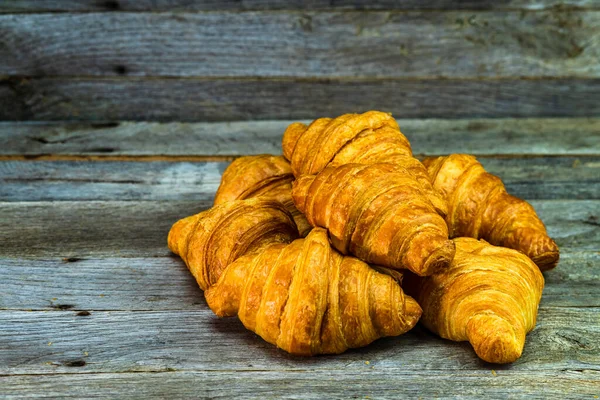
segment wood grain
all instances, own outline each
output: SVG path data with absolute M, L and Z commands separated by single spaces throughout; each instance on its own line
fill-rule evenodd
M 174 255 L 165 257 L 147 258 L 123 258 L 89 259 L 72 257 L 45 259 L 0 259 L 0 279 L 3 283 L 2 295 L 0 299 L 0 309 L 93 311 L 98 310 L 197 310 L 199 305 L 204 305 L 204 298 L 198 286 L 182 261 Z M 584 255 L 584 260 L 590 258 Z
M 0 120 L 97 120 L 214 121 L 288 119 L 311 119 L 321 116 L 365 111 L 375 109 L 392 112 L 397 118 L 554 117 L 586 117 L 600 115 L 600 79 L 478 80 L 323 80 L 272 79 L 266 80 L 242 79 L 122 79 L 114 78 L 94 79 L 86 78 L 74 79 L 60 78 L 18 79 L 8 78 L 0 82 Z
M 450 10 L 459 9 L 475 10 L 504 9 L 513 9 L 536 10 L 555 8 L 560 9 L 599 9 L 600 5 L 597 0 L 505 0 L 501 1 L 483 0 L 454 1 L 450 0 L 410 0 L 406 1 L 384 0 L 371 1 L 367 0 L 318 0 L 304 1 L 294 0 L 290 1 L 280 0 L 201 0 L 197 1 L 181 0 L 116 0 L 108 1 L 86 0 L 4 0 L 0 5 L 0 12 L 46 12 L 69 11 L 73 12 L 96 11 L 209 11 L 229 10 L 234 11 L 259 10 L 313 10 L 336 9 L 351 10 L 380 9 L 391 10 L 446 9 Z
M 173 256 L 150 258 L 52 258 L 34 259 L 6 258 L 0 259 L 0 280 L 3 284 L 0 309 L 9 310 L 63 310 L 78 311 L 111 310 L 132 311 L 197 310 L 204 302 L 202 292 L 181 260 Z M 600 278 L 600 253 L 590 251 L 562 253 L 559 268 L 545 274 L 546 284 L 541 307 L 600 307 L 600 286 L 596 284 Z
M 0 122 L 0 155 L 20 155 L 35 156 L 39 155 L 158 156 L 224 156 L 269 153 L 278 155 L 281 151 L 281 136 L 292 120 L 279 121 L 254 121 L 215 123 L 190 123 L 114 122 L 92 123 L 54 122 Z M 401 129 L 410 140 L 415 153 L 425 155 L 437 155 L 461 152 L 479 155 L 558 155 L 600 155 L 600 118 L 529 118 L 507 119 L 469 119 L 451 120 L 429 119 L 398 119 Z
M 171 225 L 180 218 L 196 213 L 209 207 L 208 201 L 143 201 L 33 202 L 0 203 L 0 244 L 0 257 L 36 258 L 47 257 L 100 257 L 104 258 L 165 256 L 170 254 L 166 246 L 166 238 Z M 547 227 L 550 235 L 556 240 L 562 252 L 577 251 L 600 251 L 600 227 L 599 220 L 600 200 L 533 200 L 532 204 Z
M 370 365 L 381 371 L 418 371 L 433 370 L 473 371 L 489 365 L 479 360 L 468 343 L 455 343 L 439 338 L 420 327 L 402 336 L 382 339 L 366 347 L 332 357 L 301 358 L 288 355 L 244 328 L 237 318 L 219 319 L 205 306 L 199 305 L 197 311 L 131 312 L 91 312 L 89 316 L 78 316 L 76 312 L 38 312 L 0 311 L 3 325 L 0 329 L 0 338 L 5 345 L 0 350 L 3 362 L 0 368 L 2 374 L 78 373 L 95 372 L 140 372 L 163 371 L 169 368 L 181 370 L 251 371 L 256 370 L 279 371 L 309 371 L 342 370 L 346 372 L 373 372 Z M 513 371 L 541 371 L 566 369 L 599 370 L 600 358 L 600 328 L 597 308 L 543 308 L 539 311 L 537 327 L 528 336 L 523 356 L 508 368 Z
M 500 399 L 523 397 L 544 400 L 550 398 L 570 399 L 595 398 L 600 378 L 598 371 L 528 371 L 526 375 L 508 371 L 491 372 L 488 368 L 466 374 L 459 374 L 447 370 L 434 372 L 428 371 L 382 371 L 365 367 L 366 371 L 359 372 L 342 370 L 326 371 L 274 372 L 264 371 L 242 372 L 185 372 L 106 374 L 84 374 L 57 376 L 43 376 L 35 375 L 0 378 L 0 386 L 8 399 L 75 396 L 90 398 L 116 398 L 137 399 L 141 397 L 149 399 L 178 398 L 291 398 L 313 399 L 328 398 L 360 398 L 395 399 L 399 398 L 474 399 Z
M 166 244 L 167 235 L 171 225 L 179 219 L 199 212 L 209 207 L 213 202 L 199 201 L 169 201 L 161 202 L 143 201 L 137 202 L 119 201 L 107 202 L 48 202 L 0 203 L 0 242 L 4 244 L 0 248 L 0 256 L 27 258 L 47 256 L 56 256 L 62 258 L 100 256 L 112 258 L 116 257 L 165 256 L 170 254 Z
M 158 162 L 110 161 L 98 162 L 76 161 L 0 161 L 0 201 L 92 200 L 195 200 L 204 202 L 211 201 L 220 183 L 221 175 L 229 162 Z M 600 157 L 588 157 L 480 158 L 488 171 L 502 178 L 510 193 L 524 199 L 600 199 Z
M 547 12 L 425 12 L 392 13 L 386 12 L 324 12 L 299 14 L 295 12 L 168 14 L 142 13 L 0 15 L 0 35 L 4 39 L 0 50 L 0 74 L 26 76 L 140 76 L 227 77 L 378 78 L 472 78 L 559 77 L 600 78 L 600 12 L 552 10 Z

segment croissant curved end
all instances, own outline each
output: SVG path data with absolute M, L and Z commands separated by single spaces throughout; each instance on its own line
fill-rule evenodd
M 468 339 L 478 356 L 485 361 L 492 363 L 511 363 L 517 360 L 521 355 L 523 350 L 525 339 L 525 334 L 517 332 L 510 323 L 503 318 L 495 314 L 491 313 L 489 314 L 477 314 L 470 319 L 467 325 L 467 333 Z
M 283 136 L 282 141 L 282 148 L 284 156 L 290 162 L 294 151 L 299 138 L 305 132 L 308 127 L 302 123 L 297 122 L 289 125 L 286 130 Z
M 425 276 L 435 274 L 441 272 L 449 266 L 453 259 L 455 255 L 456 250 L 454 242 L 451 240 L 446 240 L 442 245 L 430 253 L 422 267 L 421 275 Z
M 423 312 L 421 307 L 416 300 L 411 297 L 407 295 L 405 298 L 405 315 L 407 331 L 413 328 L 417 323 L 421 317 Z
M 179 245 L 184 243 L 183 239 L 182 241 L 183 231 L 197 218 L 196 214 L 188 217 L 179 220 L 173 224 L 168 234 L 168 241 L 167 239 L 169 249 L 174 253 L 181 256 L 182 255 L 180 250 Z
M 559 259 L 560 255 L 559 249 L 554 240 L 547 236 L 540 238 L 541 243 L 539 247 L 540 249 L 534 252 L 534 254 L 528 254 L 532 260 L 539 268 L 543 272 L 555 268 L 558 264 Z
M 315 175 L 303 175 L 294 181 L 292 185 L 292 198 L 295 206 L 301 213 L 306 214 L 306 200 L 310 186 L 311 186 L 315 179 Z

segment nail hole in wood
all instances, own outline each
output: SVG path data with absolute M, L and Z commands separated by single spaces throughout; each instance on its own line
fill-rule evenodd
M 58 310 L 68 310 L 75 307 L 73 306 L 75 305 L 65 304 L 58 304 L 56 305 L 52 305 L 51 307 Z
M 114 67 L 114 71 L 118 74 L 121 75 L 126 75 L 128 71 L 126 66 L 122 65 L 118 65 Z
M 83 260 L 82 258 L 76 257 L 67 257 L 62 259 L 62 261 L 66 263 L 77 262 Z
M 105 1 L 101 2 L 101 6 L 108 10 L 110 10 L 115 11 L 120 9 L 120 5 L 118 1 L 112 0 L 107 0 L 109 1 Z
M 67 361 L 63 362 L 63 365 L 69 367 L 82 367 L 86 365 L 86 362 L 83 360 L 73 360 L 71 361 Z
M 80 316 L 89 316 L 92 314 L 88 311 L 80 311 L 75 315 Z

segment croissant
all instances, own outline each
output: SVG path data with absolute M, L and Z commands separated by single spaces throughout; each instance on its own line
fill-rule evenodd
M 204 293 L 208 304 L 218 317 L 238 315 L 246 328 L 256 333 L 265 340 L 290 353 L 298 355 L 334 354 L 341 353 L 350 348 L 362 347 L 381 337 L 399 335 L 411 329 L 417 322 L 421 314 L 421 309 L 415 300 L 405 295 L 397 282 L 389 276 L 376 271 L 358 259 L 341 255 L 331 248 L 325 230 L 316 227 L 303 239 L 298 239 L 289 244 L 277 243 L 266 245 L 239 258 L 226 268 L 218 282 Z
M 501 180 L 497 177 L 487 172 L 474 156 L 461 154 L 453 154 L 445 157 L 429 158 L 424 160 L 435 186 L 446 198 L 449 208 L 446 218 L 451 237 L 465 236 L 484 239 L 495 245 L 516 249 L 524 253 L 532 259 L 542 271 L 549 270 L 557 265 L 559 258 L 559 249 L 555 242 L 548 236 L 544 225 L 531 205 L 525 201 L 508 194 Z
M 536 316 L 544 285 L 544 278 L 534 263 L 526 255 L 511 249 L 493 246 L 484 241 L 471 238 L 455 238 L 454 242 L 456 246 L 456 254 L 449 268 L 439 274 L 423 278 L 413 276 L 407 277 L 407 289 L 409 294 L 414 295 L 423 309 L 422 323 L 430 330 L 444 338 L 456 341 L 469 341 L 480 358 L 490 363 L 511 363 L 521 356 L 525 341 L 525 335 L 535 327 Z
M 255 198 L 251 199 L 223 203 L 203 212 L 177 221 L 172 227 L 168 236 L 168 246 L 170 250 L 181 257 L 198 283 L 201 289 L 205 290 L 217 281 L 227 266 L 244 254 L 269 243 L 289 243 L 298 237 L 297 228 L 291 216 L 281 203 L 276 201 Z
M 333 119 L 323 118 L 315 120 L 308 126 L 301 123 L 293 123 L 285 131 L 282 143 L 284 155 L 291 163 L 293 173 L 297 178 L 306 174 L 317 174 L 327 166 L 333 167 L 351 163 L 369 164 L 390 163 L 401 166 L 420 184 L 422 189 L 440 215 L 446 216 L 447 208 L 445 200 L 432 186 L 427 170 L 420 161 L 413 157 L 409 141 L 401 132 L 396 121 L 390 114 L 377 111 L 370 111 L 362 114 L 346 114 Z
M 294 179 L 289 162 L 283 156 L 261 155 L 240 157 L 233 161 L 223 173 L 221 183 L 216 193 L 214 203 L 215 205 L 234 200 L 258 197 L 280 201 L 292 215 L 302 237 L 306 236 L 311 227 L 304 216 L 294 206 L 291 195 L 292 183 Z
M 310 224 L 328 229 L 333 246 L 343 254 L 352 254 L 366 262 L 396 269 L 406 268 L 420 275 L 430 275 L 446 267 L 454 257 L 454 244 L 448 237 L 448 230 L 443 218 L 436 212 L 416 180 L 401 167 L 397 165 L 383 163 L 370 165 L 352 164 L 325 168 L 317 175 L 303 175 L 293 183 L 292 195 L 296 207 L 305 214 Z

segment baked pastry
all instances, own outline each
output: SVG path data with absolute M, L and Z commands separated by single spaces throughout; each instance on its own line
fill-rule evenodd
M 456 246 L 456 253 L 450 267 L 438 274 L 426 277 L 409 276 L 405 286 L 408 293 L 414 296 L 423 309 L 422 323 L 433 332 L 444 338 L 456 341 L 469 341 L 480 358 L 490 363 L 511 363 L 521 356 L 525 341 L 525 335 L 535 327 L 537 312 L 544 285 L 544 278 L 535 264 L 525 255 L 515 250 L 491 245 L 484 241 L 471 238 L 455 238 L 454 242 Z
M 333 246 L 343 254 L 352 254 L 366 262 L 396 269 L 406 268 L 420 275 L 430 275 L 448 266 L 454 254 L 454 244 L 449 238 L 445 221 L 435 210 L 428 197 L 424 195 L 418 182 L 400 166 L 382 163 L 369 165 L 347 164 L 337 167 L 327 167 L 317 175 L 303 175 L 293 183 L 293 199 L 296 206 L 307 218 L 310 224 L 328 229 Z
M 294 179 L 289 162 L 282 156 L 275 156 L 265 155 L 246 156 L 235 159 L 224 172 L 214 200 L 215 205 L 230 201 L 259 197 L 281 202 L 292 215 L 299 231 L 300 236 L 304 237 L 312 227 L 308 223 L 305 218 L 294 206 L 291 195 L 292 183 Z
M 196 279 L 201 289 L 205 290 L 217 281 L 225 268 L 243 254 L 261 246 L 265 243 L 289 243 L 298 237 L 298 231 L 292 217 L 282 204 L 276 201 L 253 198 L 248 200 L 228 202 L 215 206 L 208 210 L 177 221 L 172 227 L 168 236 L 168 245 L 170 250 L 181 257 L 192 274 Z
M 388 113 L 376 111 L 370 111 L 362 114 L 347 114 L 334 118 L 319 118 L 307 126 L 301 123 L 292 123 L 285 131 L 282 143 L 284 156 L 291 162 L 292 170 L 296 178 L 307 174 L 312 175 L 317 174 L 327 167 L 335 167 L 350 163 L 370 164 L 391 163 L 400 166 L 418 182 L 424 193 L 440 215 L 446 215 L 447 206 L 441 195 L 433 188 L 427 171 L 420 161 L 413 157 L 409 141 L 401 132 L 395 119 Z
M 559 250 L 557 245 L 548 235 L 545 227 L 530 204 L 523 200 L 508 194 L 501 179 L 487 172 L 474 156 L 463 154 L 453 154 L 445 157 L 429 158 L 424 160 L 432 179 L 435 188 L 443 194 L 449 206 L 449 210 L 446 219 L 451 237 L 464 237 L 482 238 L 494 245 L 506 247 L 518 250 L 530 257 L 542 271 L 549 270 L 557 265 L 559 258 Z
M 305 239 L 298 239 L 289 244 L 278 243 L 266 244 L 239 258 L 227 267 L 218 282 L 207 290 L 205 294 L 208 305 L 219 316 L 238 316 L 246 328 L 256 333 L 265 340 L 290 353 L 303 356 L 341 353 L 350 348 L 362 347 L 381 337 L 401 335 L 415 326 L 421 314 L 421 309 L 415 300 L 404 294 L 398 282 L 387 275 L 378 272 L 356 258 L 341 255 L 331 248 L 325 230 L 315 227 Z

